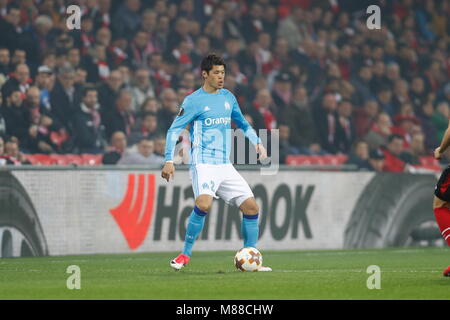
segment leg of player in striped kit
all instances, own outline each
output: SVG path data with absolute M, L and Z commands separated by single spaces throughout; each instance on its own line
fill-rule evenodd
M 443 172 L 436 186 L 435 191 L 435 195 L 433 203 L 433 208 L 434 214 L 442 236 L 448 245 L 450 246 L 450 181 L 450 166 L 443 171 Z M 444 270 L 444 276 L 450 276 L 450 266 Z
M 433 208 L 436 220 L 442 235 L 449 246 L 450 244 L 450 165 L 442 173 L 437 183 L 434 194 Z M 448 127 L 444 134 L 440 146 L 434 150 L 434 157 L 439 160 L 450 145 L 450 120 Z M 450 276 L 450 266 L 444 270 L 444 276 Z

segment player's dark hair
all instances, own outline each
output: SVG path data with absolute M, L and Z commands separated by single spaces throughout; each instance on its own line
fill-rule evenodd
M 203 59 L 201 63 L 201 72 L 205 71 L 208 73 L 212 70 L 213 66 L 217 65 L 220 66 L 224 66 L 225 70 L 226 69 L 226 65 L 224 59 L 221 57 L 213 53 L 211 54 L 210 54 L 204 58 Z

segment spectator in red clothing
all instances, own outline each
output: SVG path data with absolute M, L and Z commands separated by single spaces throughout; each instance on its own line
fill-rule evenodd
M 129 57 L 126 51 L 128 46 L 127 40 L 125 36 L 114 35 L 112 38 L 111 44 L 108 48 L 108 56 L 110 57 L 111 61 L 111 67 L 116 68 L 123 64 L 127 64 L 131 61 L 129 61 Z
M 191 56 L 192 46 L 190 42 L 186 40 L 182 40 L 179 44 L 179 45 L 174 48 L 171 53 L 178 63 L 178 72 L 183 72 L 191 70 L 193 66 Z
M 9 139 L 5 144 L 5 155 L 9 160 L 11 163 L 15 165 L 30 164 L 30 162 L 25 159 L 22 152 L 21 152 L 19 148 L 19 144 L 18 140 L 13 137 L 13 138 Z
M 149 56 L 157 50 L 151 45 L 151 43 L 147 41 L 150 36 L 148 32 L 143 30 L 138 30 L 135 34 L 127 52 L 128 57 L 131 59 L 133 68 L 146 68 L 147 66 Z
M 396 125 L 392 129 L 392 133 L 402 136 L 404 140 L 404 148 L 408 148 L 411 141 L 412 135 L 417 129 L 417 126 L 421 131 L 419 119 L 413 115 L 407 114 L 406 115 L 398 114 L 394 119 Z
M 399 158 L 404 150 L 403 137 L 399 135 L 394 134 L 389 137 L 387 147 L 382 149 L 385 156 L 384 171 L 393 172 L 405 172 L 405 162 Z
M 277 128 L 277 119 L 274 113 L 275 109 L 271 95 L 268 89 L 259 90 L 255 99 L 252 104 L 252 108 L 249 108 L 248 113 L 251 116 L 255 122 L 255 129 L 264 129 L 271 130 Z
M 93 15 L 94 29 L 97 30 L 101 28 L 110 28 L 112 22 L 112 18 L 110 14 L 111 6 L 111 0 L 99 0 L 98 3 L 98 7 L 94 10 Z

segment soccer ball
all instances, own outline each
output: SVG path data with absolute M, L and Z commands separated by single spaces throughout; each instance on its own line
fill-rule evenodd
M 234 259 L 234 263 L 236 268 L 241 271 L 257 271 L 262 265 L 262 256 L 258 249 L 251 247 L 244 247 L 237 252 Z

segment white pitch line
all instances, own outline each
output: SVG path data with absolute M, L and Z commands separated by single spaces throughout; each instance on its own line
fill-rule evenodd
M 288 273 L 366 273 L 366 271 L 361 269 L 361 270 L 352 269 L 348 270 L 343 269 L 337 270 L 335 269 L 325 270 L 279 270 L 275 269 L 273 272 Z M 441 271 L 433 270 L 381 270 L 381 273 L 434 273 L 439 272 Z

